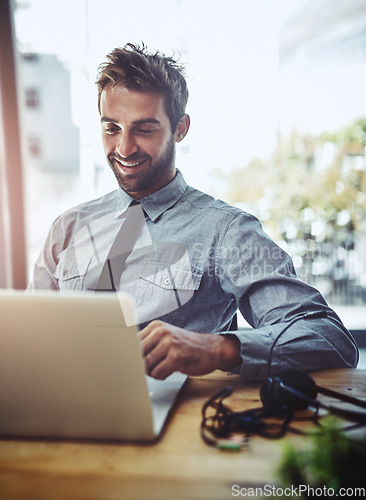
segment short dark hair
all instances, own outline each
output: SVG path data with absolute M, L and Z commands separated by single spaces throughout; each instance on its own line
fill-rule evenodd
M 100 106 L 101 94 L 104 88 L 109 85 L 113 86 L 120 85 L 130 90 L 151 92 L 163 95 L 165 102 L 165 109 L 170 121 L 173 134 L 184 113 L 188 99 L 188 89 L 184 74 L 184 68 L 175 60 L 159 52 L 149 53 L 144 43 L 140 46 L 128 42 L 123 48 L 116 48 L 106 56 L 108 60 L 99 66 L 96 83 L 98 88 L 98 108 L 100 113 Z

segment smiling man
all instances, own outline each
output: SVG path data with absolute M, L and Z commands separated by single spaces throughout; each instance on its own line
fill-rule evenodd
M 124 87 L 107 85 L 101 93 L 100 106 L 104 148 L 106 156 L 120 187 L 126 192 L 136 199 L 141 199 L 157 191 L 172 181 L 176 173 L 174 164 L 175 154 L 175 142 L 179 142 L 183 139 L 189 128 L 189 119 L 187 114 L 183 115 L 173 135 L 169 119 L 165 111 L 164 97 L 161 95 L 131 90 Z
M 130 294 L 136 303 L 141 345 L 148 374 L 163 379 L 175 371 L 197 376 L 218 369 L 239 373 L 246 380 L 266 378 L 269 353 L 276 338 L 279 356 L 273 356 L 273 372 L 289 367 L 309 371 L 328 368 L 357 366 L 358 351 L 353 339 L 318 291 L 299 280 L 288 255 L 265 234 L 256 218 L 187 185 L 175 165 L 175 144 L 183 140 L 189 130 L 190 120 L 185 111 L 188 92 L 182 69 L 174 60 L 159 53 L 149 53 L 146 48 L 128 44 L 123 48 L 113 50 L 100 67 L 97 81 L 103 145 L 107 160 L 118 182 L 118 189 L 98 199 L 72 208 L 54 222 L 43 250 L 35 265 L 30 289 L 83 290 L 121 290 Z M 228 328 L 238 309 L 252 326 L 252 330 L 230 332 Z

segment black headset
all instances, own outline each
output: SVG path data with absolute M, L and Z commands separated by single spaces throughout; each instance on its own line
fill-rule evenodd
M 269 438 L 280 438 L 288 431 L 302 434 L 297 428 L 291 428 L 290 424 L 293 419 L 293 410 L 299 410 L 308 408 L 315 410 L 309 418 L 318 424 L 318 410 L 323 409 L 329 413 L 354 423 L 345 430 L 366 425 L 366 412 L 349 410 L 322 403 L 317 398 L 319 393 L 362 408 L 366 410 L 366 402 L 345 394 L 317 385 L 310 375 L 294 369 L 286 369 L 273 376 L 271 372 L 273 351 L 279 339 L 292 324 L 302 319 L 328 318 L 343 328 L 343 324 L 335 318 L 328 316 L 325 311 L 316 311 L 302 314 L 291 320 L 280 332 L 272 344 L 267 363 L 267 377 L 260 388 L 260 397 L 263 407 L 239 412 L 233 412 L 223 404 L 223 399 L 232 393 L 232 387 L 225 387 L 206 402 L 202 409 L 201 435 L 204 441 L 211 446 L 226 447 L 241 447 L 249 435 L 254 434 Z M 232 432 L 239 432 L 244 433 L 244 438 L 241 444 L 231 441 Z M 271 418 L 278 416 L 282 420 L 278 423 L 272 423 Z
M 271 372 L 272 355 L 275 347 L 279 339 L 292 324 L 301 319 L 306 319 L 327 317 L 337 324 L 343 327 L 340 321 L 327 315 L 325 311 L 305 313 L 295 318 L 286 325 L 277 336 L 271 348 L 267 364 L 267 378 L 260 388 L 260 396 L 264 409 L 271 412 L 286 409 L 304 409 L 308 407 L 316 409 L 324 408 L 333 414 L 349 420 L 359 422 L 361 421 L 366 423 L 366 413 L 337 408 L 332 405 L 326 405 L 317 400 L 318 393 L 320 393 L 353 405 L 366 409 L 366 402 L 350 396 L 317 385 L 310 375 L 294 369 L 286 369 L 278 373 L 276 376 L 272 377 Z
M 260 396 L 264 409 L 272 412 L 287 409 L 299 409 L 312 408 L 317 410 L 322 408 L 335 415 L 354 422 L 366 423 L 366 412 L 359 412 L 336 407 L 332 405 L 327 405 L 317 400 L 318 393 L 320 393 L 350 404 L 366 409 L 366 402 L 359 399 L 324 387 L 318 386 L 312 378 L 307 374 L 296 370 L 288 369 L 282 371 L 274 377 L 266 380 L 262 385 L 260 389 Z

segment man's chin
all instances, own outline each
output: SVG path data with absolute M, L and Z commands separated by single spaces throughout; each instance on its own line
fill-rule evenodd
M 139 191 L 139 184 L 135 182 L 131 181 L 133 179 L 127 180 L 123 177 L 119 175 L 116 175 L 116 177 L 119 187 L 125 191 L 132 196 L 134 195 L 132 194 Z
M 136 174 L 134 175 L 132 174 L 128 176 L 121 175 L 121 173 L 113 170 L 115 177 L 120 188 L 128 194 L 133 197 L 139 193 L 144 191 L 150 187 L 148 183 L 145 187 L 146 182 L 144 176 L 141 177 Z

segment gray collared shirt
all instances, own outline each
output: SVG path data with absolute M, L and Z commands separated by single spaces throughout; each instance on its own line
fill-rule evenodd
M 307 371 L 339 367 L 353 367 L 357 364 L 358 350 L 352 338 L 318 291 L 302 282 L 296 275 L 290 257 L 266 235 L 257 219 L 247 213 L 188 186 L 179 170 L 174 180 L 156 193 L 140 200 L 140 204 L 130 207 L 132 198 L 121 189 L 71 209 L 56 219 L 51 228 L 43 249 L 35 265 L 29 290 L 52 289 L 63 291 L 78 290 L 113 289 L 125 291 L 134 297 L 140 328 L 157 318 L 186 329 L 204 333 L 223 333 L 238 309 L 253 329 L 240 330 L 234 333 L 240 339 L 242 364 L 233 370 L 247 380 L 265 378 L 267 371 L 267 361 L 272 344 L 286 324 L 305 312 L 325 311 L 329 318 L 301 319 L 288 328 L 279 340 L 273 353 L 273 372 L 290 367 Z M 133 214 L 134 226 L 138 228 L 133 241 L 124 240 L 121 229 L 126 222 L 128 213 Z M 124 256 L 124 271 L 114 274 L 120 254 Z M 118 250 L 112 245 L 122 235 L 122 247 Z

